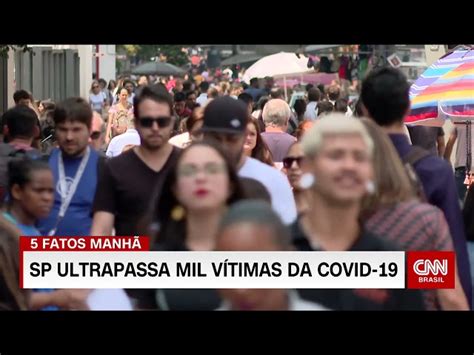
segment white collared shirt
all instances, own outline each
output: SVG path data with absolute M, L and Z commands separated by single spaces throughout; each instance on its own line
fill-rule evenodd
M 208 97 L 207 93 L 201 93 L 197 99 L 196 98 L 196 103 L 198 103 L 201 107 L 204 106 L 204 105 L 208 99 Z

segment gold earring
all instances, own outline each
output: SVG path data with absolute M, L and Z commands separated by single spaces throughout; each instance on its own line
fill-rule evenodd
M 175 221 L 179 221 L 183 219 L 185 215 L 185 209 L 180 205 L 178 205 L 174 207 L 171 212 L 171 218 Z

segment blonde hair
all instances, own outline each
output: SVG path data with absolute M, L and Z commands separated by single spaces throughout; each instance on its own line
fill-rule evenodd
M 223 95 L 229 95 L 231 90 L 231 86 L 230 83 L 226 82 L 220 82 L 220 84 L 219 84 Z
M 284 100 L 280 99 L 270 99 L 266 104 L 263 109 L 262 116 L 264 121 L 266 125 L 273 124 L 279 126 L 283 126 L 287 124 L 289 119 L 291 115 L 291 111 L 289 106 Z
M 368 211 L 372 211 L 382 206 L 388 206 L 396 203 L 408 201 L 416 199 L 412 183 L 410 181 L 408 175 L 398 154 L 388 136 L 376 123 L 369 119 L 365 118 L 360 118 L 361 123 L 364 125 L 374 144 L 374 149 L 373 160 L 376 191 L 363 202 L 363 210 Z
M 321 149 L 324 143 L 324 137 L 331 135 L 360 135 L 365 144 L 366 144 L 369 156 L 373 156 L 374 144 L 372 139 L 363 124 L 358 119 L 346 116 L 340 113 L 332 113 L 315 121 L 314 125 L 304 135 L 301 142 L 304 154 L 309 157 L 314 157 Z

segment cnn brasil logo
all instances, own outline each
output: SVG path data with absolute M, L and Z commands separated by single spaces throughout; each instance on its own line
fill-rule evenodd
M 447 289 L 454 288 L 455 282 L 455 253 L 452 251 L 420 251 L 416 252 L 407 252 L 408 288 Z

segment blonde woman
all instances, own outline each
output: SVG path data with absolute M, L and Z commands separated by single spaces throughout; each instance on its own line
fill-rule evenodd
M 362 219 L 368 231 L 381 236 L 404 250 L 410 251 L 417 250 L 426 250 L 453 251 L 453 243 L 448 226 L 442 211 L 433 205 L 419 202 L 415 192 L 415 183 L 410 178 L 388 136 L 370 119 L 360 118 L 374 144 L 373 156 L 374 176 L 374 187 L 373 192 L 363 203 Z M 424 303 L 427 309 L 434 310 L 470 310 L 459 279 L 458 269 L 456 266 L 455 289 L 427 290 L 423 292 Z

